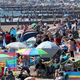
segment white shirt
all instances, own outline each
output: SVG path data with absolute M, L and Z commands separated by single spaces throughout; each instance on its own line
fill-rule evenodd
M 73 29 L 73 27 L 75 31 L 76 29 L 76 24 L 72 24 L 71 28 Z
M 63 36 L 63 31 L 61 29 L 59 32 L 60 36 Z

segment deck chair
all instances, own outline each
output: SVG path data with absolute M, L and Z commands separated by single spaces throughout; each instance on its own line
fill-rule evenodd
M 30 57 L 30 63 L 29 61 L 28 65 L 31 66 L 35 65 L 39 63 L 39 60 L 36 56 L 34 62 Z
M 49 67 L 46 67 L 46 76 L 48 76 L 55 73 L 55 71 L 53 66 Z
M 68 79 L 66 80 L 80 80 L 80 72 L 67 72 L 68 76 Z

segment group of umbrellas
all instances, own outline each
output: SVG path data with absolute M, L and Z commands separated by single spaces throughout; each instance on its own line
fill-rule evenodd
M 7 45 L 4 47 L 8 48 L 21 49 L 16 52 L 17 53 L 21 53 L 22 55 L 31 56 L 35 56 L 42 55 L 42 57 L 47 58 L 51 57 L 49 56 L 54 56 L 59 49 L 59 48 L 56 44 L 49 41 L 44 41 L 46 42 L 43 42 L 35 48 L 28 48 L 24 43 L 18 42 L 14 42 Z M 48 55 L 43 55 L 46 54 Z
M 42 43 L 35 48 L 28 48 L 28 46 L 27 46 L 23 43 L 22 42 L 26 40 L 28 41 L 26 42 L 32 41 L 34 38 L 34 42 L 36 40 L 33 36 L 37 35 L 39 33 L 35 31 L 29 31 L 25 33 L 24 33 L 21 38 L 20 41 L 21 42 L 14 42 L 9 44 L 4 47 L 9 48 L 18 49 L 16 50 L 21 49 L 15 53 L 21 53 L 22 55 L 31 56 L 35 56 L 42 55 L 42 57 L 46 58 L 52 56 L 54 56 L 59 49 L 59 47 L 55 44 L 49 41 L 42 42 Z M 3 61 L 3 58 L 5 62 L 5 60 L 10 60 L 14 58 L 5 54 L 0 54 L 0 61 Z M 60 27 L 52 26 L 54 27 L 50 27 L 49 30 L 59 29 L 58 28 Z M 23 30 L 21 30 L 16 33 L 18 34 L 19 32 L 19 34 L 23 33 Z M 33 23 L 32 25 L 37 25 L 37 23 Z M 27 36 L 27 37 L 26 38 L 26 36 Z M 29 40 L 29 38 L 30 38 L 30 39 Z M 45 54 L 47 55 L 44 55 Z M 4 57 L 5 57 L 6 58 L 4 58 Z

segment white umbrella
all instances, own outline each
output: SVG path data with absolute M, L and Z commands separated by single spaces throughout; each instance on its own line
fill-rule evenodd
M 27 48 L 27 47 L 24 43 L 18 42 L 13 42 L 9 44 L 4 47 L 9 48 L 20 49 Z
M 50 58 L 52 56 L 53 57 L 60 48 L 54 43 L 49 41 L 44 41 L 46 42 L 43 42 L 39 45 L 36 47 L 43 50 L 47 52 L 49 54 L 45 55 L 42 55 L 42 58 Z

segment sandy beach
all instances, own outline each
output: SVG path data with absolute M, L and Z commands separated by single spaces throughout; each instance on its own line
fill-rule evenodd
M 10 30 L 13 26 L 16 30 L 17 26 L 18 25 L 5 25 L 0 27 L 4 30 L 2 31 L 10 31 Z M 36 80 L 52 80 L 54 79 L 50 79 L 48 78 L 49 79 L 43 78 L 36 78 Z M 74 57 L 74 58 L 76 61 L 80 59 L 80 57 Z M 17 75 L 21 72 L 19 71 L 13 71 L 17 73 Z M 48 24 L 50 27 L 54 25 L 52 24 L 53 25 L 49 24 Z M 80 29 L 79 31 L 79 37 L 80 35 Z M 80 40 L 79 38 L 75 40 Z M 65 42 L 66 44 L 68 43 L 66 42 Z M 71 57 L 70 59 L 72 59 Z M 58 26 L 58 25 L 57 24 L 57 26 Z M 19 27 L 20 27 L 20 26 L 19 25 Z M 1 50 L 1 52 L 2 52 L 2 51 Z M 17 79 L 16 78 L 16 80 L 17 80 Z

